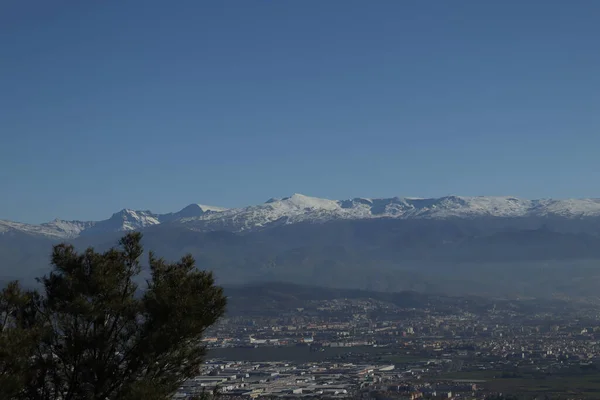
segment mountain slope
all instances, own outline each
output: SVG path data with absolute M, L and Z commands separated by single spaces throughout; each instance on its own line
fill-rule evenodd
M 378 220 L 344 220 L 315 224 L 306 222 L 249 232 L 236 233 L 220 231 L 208 232 L 191 231 L 178 225 L 157 225 L 144 230 L 144 245 L 166 259 L 175 259 L 189 252 L 196 258 L 199 268 L 213 270 L 219 282 L 233 284 L 271 281 L 316 284 L 327 287 L 352 288 L 387 291 L 412 290 L 433 292 L 474 293 L 545 295 L 579 277 L 590 283 L 600 276 L 600 269 L 592 267 L 600 261 L 600 236 L 588 233 L 560 233 L 543 226 L 527 229 L 508 229 L 503 225 L 483 224 L 478 220 L 405 220 L 382 219 Z M 80 248 L 91 245 L 102 251 L 114 245 L 120 235 L 112 234 L 98 240 L 95 236 L 79 238 L 73 242 Z M 568 293 L 573 294 L 580 285 L 568 284 Z
M 173 261 L 188 253 L 194 255 L 198 268 L 213 270 L 219 283 L 238 284 L 253 282 L 290 282 L 339 288 L 352 288 L 383 291 L 412 290 L 433 293 L 527 296 L 551 296 L 557 293 L 581 296 L 595 296 L 600 282 L 600 219 L 568 219 L 559 217 L 499 218 L 486 218 L 410 219 L 342 219 L 317 224 L 309 221 L 273 226 L 269 229 L 251 230 L 240 232 L 190 230 L 180 223 L 154 224 L 143 229 L 145 248 Z M 58 240 L 42 236 L 13 231 L 0 235 L 0 280 L 20 278 L 30 281 L 48 271 L 51 247 Z M 84 235 L 68 240 L 81 250 L 91 245 L 100 252 L 116 245 L 123 232 L 104 232 Z

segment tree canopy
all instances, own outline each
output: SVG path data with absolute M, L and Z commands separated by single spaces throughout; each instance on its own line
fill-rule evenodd
M 201 341 L 204 332 L 224 314 L 226 301 L 222 288 L 216 286 L 212 273 L 198 270 L 192 257 L 188 255 L 173 263 L 149 254 L 150 277 L 143 288 L 137 287 L 142 269 L 140 259 L 143 254 L 141 233 L 129 233 L 121 239 L 118 247 L 99 253 L 90 248 L 79 254 L 71 245 L 61 244 L 54 247 L 51 258 L 52 271 L 40 279 L 41 290 L 23 290 L 17 282 L 10 283 L 0 294 L 0 398 L 19 400 L 107 400 L 168 399 L 185 380 L 196 375 L 205 355 L 205 349 Z

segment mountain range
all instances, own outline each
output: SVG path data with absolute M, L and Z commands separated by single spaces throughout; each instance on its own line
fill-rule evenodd
M 349 200 L 331 200 L 295 194 L 290 197 L 279 199 L 272 198 L 263 204 L 232 209 L 195 204 L 191 204 L 179 211 L 166 214 L 157 214 L 150 211 L 124 209 L 101 221 L 71 221 L 56 219 L 50 222 L 36 225 L 0 220 L 0 234 L 19 232 L 59 239 L 72 239 L 84 235 L 102 234 L 144 229 L 158 224 L 178 224 L 193 231 L 214 231 L 249 232 L 281 225 L 287 225 L 302 222 L 320 223 L 337 220 L 355 220 L 388 218 L 395 219 L 436 219 L 445 220 L 453 218 L 505 218 L 556 217 L 570 219 L 580 219 L 600 216 L 600 199 L 578 199 L 556 200 L 549 199 L 529 200 L 512 197 L 472 197 L 450 196 L 438 198 L 402 198 L 398 197 L 382 199 L 356 198 Z
M 51 246 L 59 242 L 69 242 L 81 249 L 91 246 L 101 251 L 115 245 L 124 232 L 135 230 L 143 231 L 145 247 L 168 259 L 177 259 L 187 252 L 194 256 L 199 268 L 213 270 L 219 282 L 226 284 L 277 282 L 390 292 L 402 290 L 460 295 L 527 297 L 595 296 L 600 285 L 600 205 L 599 199 L 530 200 L 507 197 L 470 197 L 450 196 L 431 199 L 409 198 L 330 200 L 296 194 L 286 198 L 269 200 L 263 204 L 233 209 L 192 204 L 179 211 L 165 214 L 124 209 L 101 221 L 68 221 L 58 220 L 36 225 L 0 220 L 0 280 L 19 279 L 30 282 L 48 271 Z

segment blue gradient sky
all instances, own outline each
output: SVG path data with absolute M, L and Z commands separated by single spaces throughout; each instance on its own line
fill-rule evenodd
M 327 198 L 465 195 L 512 195 L 524 197 L 600 197 L 600 1 L 508 1 L 355 1 L 351 0 L 257 1 L 138 0 L 89 1 L 5 0 L 0 5 L 0 218 L 36 223 L 58 217 L 68 219 L 102 219 L 122 208 L 150 209 L 156 212 L 175 211 L 192 202 L 232 207 L 256 203 L 297 192 Z

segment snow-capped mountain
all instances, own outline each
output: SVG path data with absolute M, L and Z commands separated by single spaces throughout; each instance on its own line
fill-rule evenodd
M 291 224 L 305 221 L 322 222 L 339 219 L 396 218 L 400 219 L 421 218 L 439 219 L 489 217 L 507 218 L 528 217 L 551 217 L 578 218 L 600 216 L 600 199 L 542 200 L 528 200 L 511 197 L 467 197 L 453 196 L 426 199 L 420 198 L 398 198 L 378 199 L 360 198 L 338 201 L 310 197 L 295 193 L 292 197 L 280 199 L 270 199 L 264 204 L 183 219 L 179 221 L 193 229 L 206 230 L 224 229 L 234 231 L 244 231 L 263 228 L 277 224 Z
M 113 214 L 109 219 L 97 222 L 88 229 L 82 232 L 82 234 L 95 234 L 107 232 L 126 231 L 140 230 L 155 225 L 160 224 L 160 216 L 156 215 L 149 211 L 138 211 L 127 209 L 122 210 Z
M 22 233 L 34 235 L 39 235 L 55 239 L 72 239 L 84 235 L 91 235 L 112 232 L 122 232 L 142 229 L 158 224 L 177 221 L 187 218 L 201 217 L 203 215 L 225 211 L 225 208 L 196 204 L 192 204 L 175 213 L 155 214 L 148 210 L 142 211 L 138 210 L 124 209 L 112 215 L 109 219 L 100 221 L 64 221 L 59 219 L 38 225 L 21 223 L 10 221 L 0 220 L 0 234 Z
M 165 214 L 158 216 L 161 222 L 174 221 L 186 218 L 200 217 L 208 213 L 214 213 L 228 210 L 225 208 L 217 207 L 198 204 L 191 204 L 179 211 L 174 213 Z
M 348 219 L 352 220 L 382 218 L 409 219 L 413 218 L 426 219 L 472 218 L 486 217 L 507 218 L 534 217 L 558 217 L 571 219 L 595 217 L 600 217 L 600 199 L 536 200 L 521 199 L 513 197 L 472 197 L 450 196 L 438 198 L 420 198 L 398 197 L 383 199 L 357 198 L 349 200 L 331 200 L 296 194 L 290 197 L 279 199 L 273 198 L 262 204 L 233 209 L 192 204 L 177 212 L 165 214 L 156 214 L 149 211 L 121 210 L 106 220 L 94 222 L 67 221 L 57 220 L 39 225 L 33 225 L 7 221 L 0 221 L 0 234 L 19 232 L 59 239 L 110 232 L 137 230 L 160 224 L 179 224 L 189 229 L 202 231 L 221 230 L 240 232 L 262 229 L 272 226 L 302 222 L 324 222 L 339 219 Z
M 0 220 L 0 234 L 22 233 L 46 236 L 51 238 L 66 239 L 78 237 L 82 232 L 92 227 L 96 223 L 92 221 L 85 222 L 83 221 L 65 221 L 56 219 L 50 222 L 38 225 L 21 223 L 9 221 Z

